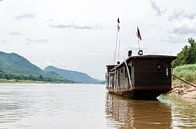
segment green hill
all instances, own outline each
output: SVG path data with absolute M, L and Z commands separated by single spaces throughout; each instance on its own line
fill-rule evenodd
M 85 83 L 98 84 L 102 82 L 98 80 L 91 77 L 85 73 L 80 72 L 76 71 L 66 70 L 57 68 L 52 66 L 49 66 L 45 68 L 44 71 L 49 72 L 55 74 L 57 74 L 62 77 L 73 81 L 79 83 Z
M 47 72 L 44 71 L 35 65 L 33 64 L 25 58 L 15 53 L 10 53 L 0 52 L 0 79 L 6 79 L 11 80 L 9 79 L 24 80 L 42 81 L 51 82 L 65 82 L 65 83 L 69 82 L 73 82 L 59 76 L 60 75 L 51 74 Z
M 10 53 L 10 54 L 8 53 L 0 52 L 0 71 L 5 72 L 14 73 L 18 72 L 21 73 L 30 74 L 28 73 L 35 74 L 39 74 L 43 71 L 40 68 L 33 64 L 28 61 L 28 60 L 21 56 L 15 53 Z

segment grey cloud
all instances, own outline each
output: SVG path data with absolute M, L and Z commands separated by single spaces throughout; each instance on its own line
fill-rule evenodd
M 27 38 L 26 40 L 30 42 L 41 43 L 45 43 L 49 41 L 46 39 L 33 39 Z
M 157 16 L 161 16 L 166 10 L 166 9 L 161 10 L 161 9 L 156 3 L 156 2 L 151 0 L 150 2 L 151 6 L 152 10 L 153 9 Z
M 101 26 L 97 25 L 93 26 L 87 25 L 82 26 L 76 25 L 66 25 L 62 24 L 58 24 L 56 25 L 48 25 L 52 28 L 57 28 L 61 29 L 66 28 L 79 29 L 85 29 L 89 30 L 96 29 L 101 29 Z
M 170 15 L 168 19 L 169 21 L 178 20 L 180 18 L 186 18 L 190 20 L 192 20 L 196 18 L 196 13 L 186 14 L 185 14 L 184 10 L 174 10 L 172 15 Z
M 183 12 L 182 12 L 178 14 L 180 15 L 176 17 L 175 17 L 177 21 L 175 23 L 172 31 L 171 32 L 175 34 L 183 35 L 188 34 L 196 34 L 196 21 L 195 17 L 196 19 L 196 14 L 192 13 L 193 14 L 190 14 L 186 15 L 188 14 L 183 14 Z
M 169 16 L 168 20 L 171 21 L 172 21 L 179 18 L 184 14 L 184 10 L 174 10 L 172 15 Z
M 18 36 L 24 35 L 22 33 L 18 32 L 11 32 L 8 34 Z
M 6 43 L 8 41 L 4 40 L 0 40 L 0 43 Z
M 47 20 L 49 21 L 55 21 L 51 18 L 49 19 Z
M 196 33 L 196 29 L 194 28 L 193 28 L 179 27 L 178 28 L 174 28 L 172 31 L 172 33 L 184 35 L 185 34 L 191 34 Z
M 30 19 L 35 18 L 35 15 L 33 14 L 22 14 L 24 15 L 20 15 L 15 17 L 17 20 L 26 19 Z
M 196 18 L 196 13 L 191 13 L 193 14 L 186 14 L 183 16 L 191 20 Z

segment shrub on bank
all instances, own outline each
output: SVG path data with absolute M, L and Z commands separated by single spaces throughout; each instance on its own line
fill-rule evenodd
M 175 67 L 173 71 L 175 75 L 176 75 L 186 80 L 187 81 L 194 83 L 196 83 L 196 64 L 189 64 L 187 65 L 186 65 Z

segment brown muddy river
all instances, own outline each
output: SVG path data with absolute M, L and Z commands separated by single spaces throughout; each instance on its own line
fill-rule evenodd
M 196 128 L 196 100 L 171 99 L 167 97 L 161 97 L 157 100 L 133 100 L 122 97 L 109 94 L 107 92 L 104 85 L 59 84 L 0 84 L 0 129 L 171 129 L 187 129 Z

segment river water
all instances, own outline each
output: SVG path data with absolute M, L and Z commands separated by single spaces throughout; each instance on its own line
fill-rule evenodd
M 0 84 L 0 129 L 171 129 L 185 129 L 196 128 L 196 101 L 192 100 L 186 100 L 170 99 L 162 97 L 157 100 L 133 100 L 118 96 L 109 94 L 107 92 L 104 85 L 59 84 Z

